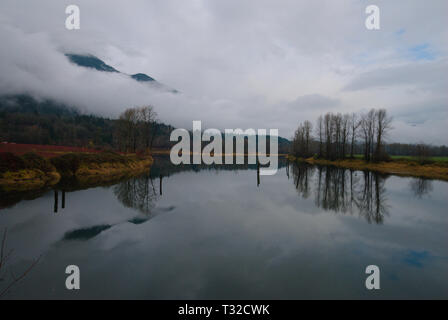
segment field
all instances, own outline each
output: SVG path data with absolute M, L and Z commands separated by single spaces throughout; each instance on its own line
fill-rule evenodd
M 399 155 L 391 155 L 390 158 L 394 160 L 400 160 L 417 161 L 417 160 L 415 156 Z M 430 161 L 439 162 L 448 162 L 448 157 L 438 156 L 434 156 L 436 157 L 428 157 L 429 162 Z M 357 154 L 353 156 L 357 159 L 362 159 L 363 157 L 363 155 L 359 154 Z
M 389 156 L 394 160 L 415 160 L 416 158 L 417 157 L 411 156 L 399 156 L 401 155 L 395 156 Z M 428 160 L 436 162 L 448 162 L 448 157 L 440 157 L 436 156 L 438 157 L 428 157 Z
M 60 146 L 44 145 L 30 144 L 26 144 L 6 143 L 2 142 L 0 145 L 0 152 L 8 152 L 12 153 L 16 155 L 23 155 L 27 153 L 32 152 L 37 154 L 45 158 L 51 158 L 62 155 L 68 153 L 98 153 L 102 151 L 100 150 L 91 149 L 79 147 Z

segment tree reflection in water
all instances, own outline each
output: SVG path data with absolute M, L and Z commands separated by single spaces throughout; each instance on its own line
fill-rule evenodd
M 150 215 L 151 211 L 154 207 L 156 202 L 161 195 L 163 177 L 160 174 L 159 181 L 160 179 L 158 188 L 156 183 L 153 177 L 149 173 L 144 175 L 129 179 L 114 186 L 114 193 L 120 202 L 127 207 L 136 209 L 146 215 Z
M 418 198 L 422 198 L 423 196 L 428 194 L 433 190 L 432 181 L 428 179 L 424 178 L 415 178 L 410 181 L 410 187 L 416 197 L 417 196 Z
M 356 171 L 343 168 L 328 166 L 315 166 L 303 163 L 304 164 L 292 164 L 290 169 L 288 169 L 288 175 L 292 170 L 292 174 L 295 187 L 301 197 L 308 198 L 314 191 L 315 206 L 338 213 L 348 213 L 352 214 L 357 213 L 365 218 L 369 224 L 373 222 L 379 224 L 383 223 L 385 216 L 389 215 L 386 196 L 385 181 L 389 176 L 369 171 Z
M 125 180 L 113 186 L 114 193 L 119 201 L 126 207 L 138 210 L 141 214 L 126 221 L 135 224 L 141 224 L 156 216 L 156 213 L 152 210 L 155 206 L 156 202 L 161 195 L 161 190 L 157 190 L 154 182 L 154 178 L 148 173 L 143 175 Z M 66 241 L 70 240 L 85 241 L 94 238 L 104 231 L 109 229 L 115 225 L 96 225 L 73 230 L 66 232 L 62 240 Z M 159 210 L 158 212 L 166 211 L 170 211 L 174 208 L 171 207 Z M 159 189 L 162 187 L 162 175 L 160 175 Z M 55 190 L 55 209 L 57 202 L 57 193 Z

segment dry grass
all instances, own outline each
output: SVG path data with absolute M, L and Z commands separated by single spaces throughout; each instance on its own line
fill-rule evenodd
M 144 158 L 132 160 L 126 163 L 111 163 L 107 162 L 103 163 L 90 163 L 81 165 L 74 175 L 79 180 L 84 183 L 89 181 L 98 180 L 98 179 L 104 182 L 131 175 L 142 172 L 146 171 L 151 166 L 153 162 L 152 158 Z
M 57 184 L 62 177 L 74 177 L 85 182 L 90 181 L 107 181 L 128 175 L 142 172 L 150 167 L 153 161 L 152 157 L 140 157 L 136 155 L 124 155 L 108 152 L 94 154 L 86 153 L 68 153 L 58 157 L 52 158 L 49 160 L 35 154 L 28 154 L 21 156 L 14 155 L 10 153 L 0 153 L 0 188 L 6 191 L 20 191 L 38 189 L 51 185 Z
M 59 182 L 61 177 L 59 173 L 55 171 L 48 172 L 44 172 L 38 169 L 22 169 L 17 171 L 10 171 L 6 172 L 0 176 L 0 186 L 6 191 L 23 191 L 28 190 L 39 189 L 45 186 L 49 185 L 53 185 Z

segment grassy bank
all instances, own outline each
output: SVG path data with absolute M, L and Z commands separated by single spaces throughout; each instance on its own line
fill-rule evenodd
M 6 191 L 14 191 L 39 189 L 46 186 L 57 184 L 61 178 L 75 178 L 84 183 L 103 181 L 105 182 L 129 175 L 142 172 L 147 169 L 152 163 L 152 157 L 131 155 L 122 155 L 111 152 L 103 152 L 101 153 L 69 153 L 49 159 L 44 158 L 34 153 L 30 153 L 20 156 L 9 153 L 0 153 L 0 188 Z
M 326 165 L 330 165 L 357 170 L 368 170 L 403 176 L 409 176 L 436 179 L 448 181 L 448 163 L 444 161 L 434 161 L 424 164 L 412 159 L 400 158 L 385 162 L 369 162 L 359 159 L 349 159 L 330 161 L 331 160 L 310 158 L 306 159 L 299 159 L 289 155 L 288 158 L 291 161 L 303 161 L 311 164 Z
M 389 157 L 393 160 L 402 160 L 413 161 L 418 163 L 420 161 L 415 156 L 401 155 L 390 155 Z M 434 156 L 432 157 L 427 157 L 425 162 L 432 163 L 438 162 L 442 163 L 444 162 L 448 164 L 448 157 L 440 156 Z M 360 154 L 356 154 L 353 156 L 357 159 L 362 160 L 364 156 Z

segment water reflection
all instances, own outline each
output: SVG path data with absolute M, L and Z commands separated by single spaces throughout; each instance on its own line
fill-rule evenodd
M 73 230 L 66 233 L 65 234 L 63 240 L 88 240 L 95 237 L 96 236 L 101 233 L 101 232 L 111 228 L 113 226 L 109 225 L 99 225 L 95 226 Z
M 157 186 L 154 184 L 154 180 L 151 175 L 148 173 L 145 175 L 129 179 L 116 185 L 113 187 L 114 193 L 120 202 L 127 207 L 136 209 L 140 212 L 147 215 L 151 214 L 151 211 L 154 207 L 155 203 L 161 195 L 162 175 L 160 178 L 159 190 L 157 190 Z
M 157 157 L 149 172 L 143 175 L 126 180 L 117 184 L 113 187 L 114 193 L 120 202 L 127 207 L 136 209 L 142 213 L 147 215 L 151 215 L 156 202 L 163 196 L 163 178 L 177 173 L 190 171 L 199 172 L 203 170 L 213 170 L 217 171 L 224 170 L 230 170 L 234 171 L 241 170 L 256 170 L 257 187 L 261 184 L 260 172 L 260 164 L 248 165 L 249 164 L 237 165 L 173 165 L 168 157 Z M 285 161 L 279 161 L 280 168 L 287 165 Z M 157 185 L 157 179 L 159 183 Z
M 58 212 L 59 204 L 58 197 L 59 199 L 59 190 L 55 189 L 54 190 L 54 210 L 53 208 L 54 213 L 56 213 Z M 61 190 L 61 209 L 65 209 L 65 190 Z
M 426 195 L 427 195 L 433 190 L 432 181 L 428 179 L 424 178 L 416 178 L 410 181 L 410 187 L 416 197 L 421 198 Z
M 368 223 L 375 223 L 380 224 L 384 222 L 384 217 L 389 215 L 386 195 L 385 182 L 388 176 L 379 173 L 368 171 L 356 171 L 343 168 L 328 166 L 315 166 L 305 163 L 301 164 L 291 164 L 294 185 L 300 196 L 304 198 L 308 198 L 314 193 L 315 206 L 338 213 L 347 213 L 352 214 L 357 213 L 365 218 Z M 287 169 L 287 177 L 291 169 Z
M 358 171 L 330 166 L 317 166 L 305 163 L 299 164 L 288 163 L 284 158 L 279 160 L 279 169 L 285 166 L 287 179 L 292 178 L 295 189 L 300 196 L 305 199 L 313 197 L 316 206 L 325 210 L 346 214 L 357 214 L 365 218 L 367 222 L 381 224 L 389 213 L 386 196 L 385 182 L 390 176 L 370 171 Z M 110 186 L 118 200 L 126 207 L 135 209 L 145 217 L 137 217 L 128 221 L 135 224 L 143 223 L 156 214 L 164 211 L 162 207 L 156 212 L 153 212 L 157 202 L 163 195 L 163 179 L 181 172 L 199 172 L 204 170 L 223 171 L 253 170 L 257 187 L 261 185 L 260 164 L 226 165 L 173 165 L 168 157 L 157 157 L 149 172 L 137 177 L 127 178 L 117 182 L 110 182 L 105 185 Z M 79 182 L 66 180 L 61 182 L 54 190 L 54 213 L 66 207 L 66 190 L 73 191 L 88 188 L 88 186 L 79 184 Z M 422 178 L 412 178 L 409 185 L 415 196 L 419 198 L 429 194 L 433 189 L 431 180 Z M 7 202 L 4 206 L 10 206 L 21 200 L 24 196 L 14 198 L 4 198 Z
M 357 214 L 364 217 L 367 222 L 380 224 L 384 222 L 384 217 L 389 215 L 386 196 L 385 181 L 390 176 L 370 171 L 358 171 L 330 166 L 317 166 L 305 163 L 299 164 L 288 163 L 283 159 L 279 160 L 279 169 L 285 166 L 287 179 L 292 176 L 294 186 L 300 196 L 305 199 L 314 196 L 316 206 L 333 212 L 347 214 Z M 128 221 L 137 224 L 146 221 L 155 214 L 152 209 L 163 194 L 163 179 L 177 173 L 189 171 L 198 172 L 205 170 L 222 171 L 253 170 L 256 174 L 256 183 L 258 188 L 261 184 L 260 169 L 260 164 L 226 165 L 173 165 L 168 157 L 157 157 L 154 164 L 148 172 L 140 176 L 121 180 L 121 182 L 110 183 L 106 185 L 112 185 L 113 191 L 117 198 L 124 206 L 138 210 L 145 218 L 139 217 Z M 56 214 L 60 208 L 64 209 L 66 205 L 66 190 L 73 191 L 87 188 L 83 185 L 72 181 L 62 181 L 54 190 L 54 205 L 53 210 Z M 424 178 L 413 178 L 408 184 L 416 197 L 420 198 L 432 192 L 432 181 Z M 6 207 L 23 198 L 9 199 Z
M 256 173 L 256 182 L 259 187 L 261 183 L 260 170 L 260 164 L 238 164 L 207 165 L 201 164 L 179 165 L 175 165 L 171 163 L 169 156 L 157 156 L 148 173 L 146 173 L 136 178 L 122 177 L 118 180 L 104 181 L 100 179 L 91 179 L 87 181 L 79 181 L 75 178 L 63 178 L 53 189 L 53 212 L 57 213 L 60 209 L 64 209 L 66 204 L 66 193 L 97 187 L 104 187 L 113 186 L 117 196 L 127 207 L 131 207 L 139 210 L 143 213 L 150 213 L 153 203 L 157 201 L 158 197 L 163 195 L 163 179 L 181 172 L 222 171 L 227 171 L 254 170 Z M 38 198 L 42 196 L 52 188 L 47 187 L 39 190 L 28 191 L 18 192 L 20 191 L 6 192 L 0 189 L 0 209 L 11 207 L 23 200 L 30 200 Z M 286 166 L 286 160 L 280 157 L 278 165 L 280 169 Z M 158 190 L 156 186 L 158 178 Z
M 58 209 L 58 191 L 56 190 L 54 190 L 54 212 L 57 213 Z
M 316 207 L 337 213 L 348 214 L 356 214 L 362 217 L 369 223 L 382 224 L 389 213 L 389 208 L 387 203 L 385 183 L 389 176 L 371 171 L 358 171 L 330 166 L 317 166 L 305 163 L 299 164 L 280 161 L 280 167 L 285 166 L 287 179 L 292 179 L 295 188 L 300 197 L 307 199 L 313 196 Z M 135 224 L 142 224 L 162 212 L 170 211 L 174 208 L 159 208 L 155 212 L 156 203 L 163 195 L 163 179 L 177 173 L 187 171 L 199 172 L 203 170 L 253 170 L 256 174 L 256 183 L 259 188 L 261 181 L 259 164 L 251 165 L 218 165 L 214 166 L 198 165 L 182 165 L 176 166 L 171 163 L 167 157 L 156 158 L 156 160 L 150 171 L 142 175 L 119 182 L 112 186 L 113 193 L 124 206 L 138 211 L 140 215 L 126 221 Z M 419 198 L 430 193 L 432 189 L 432 181 L 427 179 L 413 178 L 409 184 L 412 191 Z M 85 230 L 74 230 L 67 234 L 64 239 L 90 239 L 104 230 L 101 226 L 94 226 Z M 60 191 L 54 189 L 54 213 L 58 212 L 59 201 L 61 201 L 61 208 L 65 209 L 66 195 L 65 188 Z M 85 238 L 85 234 L 90 236 Z
M 74 297 L 72 292 L 65 289 L 65 266 L 76 263 L 83 271 L 84 289 L 77 292 L 77 298 L 182 299 L 227 299 L 372 298 L 372 293 L 364 289 L 364 271 L 367 264 L 380 265 L 385 286 L 374 297 L 383 298 L 446 298 L 447 238 L 446 195 L 448 184 L 438 181 L 433 182 L 330 167 L 288 165 L 273 176 L 259 176 L 257 166 L 175 166 L 157 159 L 149 173 L 88 189 L 67 183 L 47 191 L 41 198 L 23 202 L 0 212 L 0 226 L 9 226 L 11 248 L 20 253 L 10 267 L 20 270 L 41 254 L 44 258 L 27 279 L 11 292 L 10 298 L 48 298 L 69 299 Z M 414 193 L 425 195 L 431 193 L 431 199 L 418 199 Z M 58 214 L 53 214 L 55 201 Z M 375 223 L 387 224 L 379 228 Z

